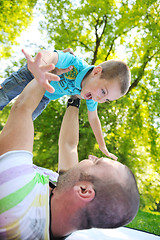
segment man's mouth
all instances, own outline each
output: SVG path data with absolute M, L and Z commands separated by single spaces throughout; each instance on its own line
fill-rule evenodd
M 92 97 L 92 96 L 90 92 L 88 93 L 86 93 L 84 97 L 84 99 L 88 100 L 93 98 Z

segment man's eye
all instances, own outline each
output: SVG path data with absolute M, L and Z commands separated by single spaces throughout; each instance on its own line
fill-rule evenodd
M 105 92 L 102 88 L 101 91 L 104 96 L 105 94 Z

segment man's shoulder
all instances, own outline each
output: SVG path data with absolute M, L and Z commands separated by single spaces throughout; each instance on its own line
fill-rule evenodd
M 37 170 L 35 171 L 42 175 L 47 176 L 48 176 L 50 182 L 51 181 L 53 184 L 57 182 L 59 174 L 57 172 L 53 172 L 52 170 L 45 168 L 34 165 L 34 169 Z

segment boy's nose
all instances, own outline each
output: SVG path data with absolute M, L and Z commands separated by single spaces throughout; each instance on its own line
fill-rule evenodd
M 105 102 L 106 99 L 104 97 L 100 97 L 98 95 L 95 101 L 101 103 Z
M 101 96 L 95 95 L 93 96 L 92 94 L 92 99 L 97 102 L 100 103 L 102 103 L 106 101 L 106 98 Z

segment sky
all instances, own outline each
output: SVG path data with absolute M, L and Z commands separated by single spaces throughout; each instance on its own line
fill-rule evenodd
M 8 59 L 4 59 L 0 60 L 0 75 L 4 76 L 3 75 L 4 71 L 8 66 L 9 65 L 11 65 L 11 60 L 14 60 L 15 62 L 15 58 L 18 61 L 24 57 L 23 53 L 21 51 L 23 48 L 31 54 L 34 54 L 39 49 L 36 49 L 38 45 L 43 45 L 41 46 L 47 47 L 47 41 L 43 33 L 43 36 L 39 29 L 39 23 L 43 18 L 42 14 L 40 17 L 38 14 L 38 8 L 36 7 L 34 8 L 33 17 L 33 22 L 21 33 L 20 37 L 17 37 L 16 40 L 18 44 L 13 46 L 12 49 L 14 52 L 12 55 L 12 57 Z M 15 66 L 14 71 L 18 70 Z M 4 79 L 0 79 L 0 82 L 4 81 L 2 80 Z M 42 0 L 38 1 L 41 2 Z

